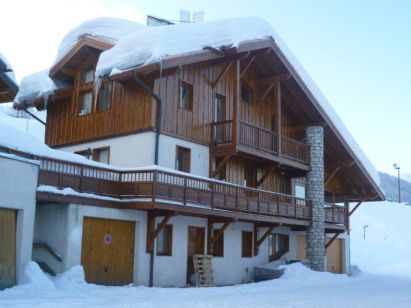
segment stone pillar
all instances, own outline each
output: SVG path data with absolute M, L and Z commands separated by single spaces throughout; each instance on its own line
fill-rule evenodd
M 325 225 L 324 192 L 324 137 L 323 128 L 319 126 L 314 126 L 306 128 L 306 141 L 310 148 L 310 155 L 311 169 L 306 176 L 306 199 L 312 200 L 312 224 L 307 233 L 307 237 L 306 254 L 310 264 L 310 268 L 317 271 L 325 271 L 325 257 L 326 253 L 325 248 Z

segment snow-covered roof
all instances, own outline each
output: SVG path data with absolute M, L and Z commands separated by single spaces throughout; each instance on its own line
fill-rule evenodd
M 122 71 L 158 62 L 169 56 L 180 55 L 191 52 L 201 50 L 205 47 L 212 47 L 216 48 L 227 47 L 235 47 L 244 42 L 264 38 L 273 37 L 274 32 L 270 24 L 263 20 L 258 18 L 233 18 L 200 23 L 188 24 L 182 24 L 153 27 L 147 27 L 134 32 L 120 39 L 114 47 L 102 53 L 98 62 L 96 70 L 96 76 L 104 76 Z
M 12 96 L 7 96 L 9 97 L 5 99 L 11 101 L 19 89 L 15 76 L 14 72 L 12 70 L 13 69 L 9 62 L 7 60 L 1 52 L 0 54 L 0 81 L 1 81 L 7 85 L 7 87 L 11 89 Z M 11 70 L 11 71 L 5 72 L 3 72 L 7 70 Z
M 47 102 L 48 97 L 53 94 L 55 90 L 65 88 L 72 87 L 58 80 L 55 80 L 49 77 L 48 70 L 43 70 L 27 76 L 23 78 L 21 82 L 20 89 L 15 98 L 15 102 L 18 104 L 23 103 L 26 101 L 31 101 L 41 97 Z
M 79 40 L 84 35 L 89 35 L 97 38 L 101 38 L 109 41 L 113 43 L 117 43 L 118 39 L 135 31 L 142 28 L 145 28 L 145 26 L 135 22 L 119 18 L 103 17 L 89 20 L 84 22 L 66 34 L 59 46 L 55 62 L 58 62 Z
M 362 166 L 377 186 L 380 187 L 379 175 L 368 158 L 361 149 L 333 109 L 328 101 L 295 57 L 289 50 L 280 37 L 266 21 L 258 18 L 242 18 L 226 19 L 200 23 L 174 25 L 154 27 L 145 27 L 132 22 L 115 19 L 95 19 L 84 23 L 67 34 L 59 49 L 57 59 L 63 56 L 83 34 L 89 34 L 106 38 L 117 38 L 118 40 L 114 47 L 101 53 L 96 69 L 96 77 L 118 74 L 122 72 L 154 63 L 159 63 L 164 59 L 171 56 L 182 55 L 201 50 L 207 47 L 219 48 L 226 47 L 236 47 L 249 41 L 267 38 L 272 38 L 290 64 L 295 76 L 301 79 L 317 103 L 317 107 L 324 117 L 329 119 L 346 144 L 352 151 Z M 16 102 L 22 102 L 24 98 L 48 95 L 58 87 L 48 76 L 44 71 L 35 76 L 23 80 Z
M 13 69 L 9 62 L 7 60 L 1 52 L 0 53 L 0 69 L 8 69 L 12 70 Z M 14 72 L 13 71 L 5 73 L 17 86 L 17 83 Z

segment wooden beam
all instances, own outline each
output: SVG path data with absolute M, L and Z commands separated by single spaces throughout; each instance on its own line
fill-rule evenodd
M 325 248 L 326 250 L 338 236 L 340 233 L 341 232 L 338 232 L 326 243 Z
M 364 201 L 361 201 L 357 203 L 353 209 L 349 212 L 349 216 L 351 216 L 357 209 L 362 203 Z
M 339 165 L 338 167 L 334 168 L 334 169 L 330 175 L 326 178 L 324 182 L 324 186 L 326 186 L 329 182 L 337 173 L 341 168 Z
M 256 58 L 255 54 L 249 61 L 241 72 L 240 74 L 240 78 L 242 78 L 245 74 L 253 62 L 254 62 Z
M 275 81 L 270 84 L 268 86 L 265 91 L 261 97 L 259 97 L 258 102 L 258 104 L 262 102 L 264 99 L 269 93 L 274 86 L 275 85 Z
M 216 165 L 216 171 L 215 169 L 212 173 L 212 176 L 210 177 L 214 178 L 220 171 L 228 161 L 231 157 L 233 155 L 226 155 L 223 159 L 217 167 Z
M 218 76 L 214 82 L 212 84 L 212 88 L 214 89 L 216 85 L 217 85 L 220 80 L 226 73 L 230 68 L 233 65 L 234 61 L 231 61 L 231 63 L 230 61 Z
M 267 168 L 267 169 L 263 175 L 260 179 L 260 180 L 257 181 L 257 188 L 262 185 L 262 184 L 265 180 L 270 174 L 271 173 L 276 169 L 276 166 L 272 166 L 274 167 Z
M 166 215 L 160 223 L 156 229 L 155 226 L 155 221 L 157 216 L 154 212 L 150 212 L 148 213 L 147 224 L 147 233 L 146 252 L 150 252 L 154 251 L 154 241 L 155 239 L 164 227 L 167 224 L 171 217 L 175 215 L 174 213 Z
M 223 222 L 223 226 L 219 229 L 217 233 L 214 238 L 213 231 L 214 227 L 213 226 L 214 223 L 221 223 L 219 222 L 214 220 L 208 219 L 208 238 L 207 249 L 207 253 L 211 255 L 213 254 L 213 246 L 224 233 L 224 232 L 229 225 L 232 221 L 233 220 L 226 220 Z
M 239 122 L 241 117 L 240 102 L 241 98 L 240 91 L 241 87 L 240 86 L 240 61 L 236 59 L 235 68 L 235 73 L 233 89 L 233 112 L 232 133 L 232 142 L 233 144 L 237 144 L 239 140 L 240 131 L 240 127 Z
M 279 80 L 276 80 L 275 85 L 275 105 L 277 109 L 277 126 L 278 146 L 278 156 L 281 156 L 282 148 L 282 114 L 281 93 L 281 84 Z
M 265 85 L 276 81 L 284 81 L 288 80 L 291 76 L 291 74 L 289 73 L 286 73 L 282 74 L 277 74 L 270 76 L 262 78 L 256 79 L 256 85 L 259 86 Z
M 257 256 L 259 252 L 259 248 L 264 241 L 271 233 L 274 228 L 278 226 L 278 224 L 271 225 L 266 231 L 260 239 L 258 239 L 258 227 L 255 223 L 254 228 L 254 256 Z
M 339 167 L 341 168 L 346 167 L 350 167 L 354 165 L 355 161 L 351 160 L 342 160 L 340 161 L 330 161 L 326 163 L 326 168 L 330 168 L 333 169 Z

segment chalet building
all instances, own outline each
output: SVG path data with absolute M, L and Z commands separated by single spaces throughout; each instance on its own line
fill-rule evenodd
M 56 273 L 78 264 L 83 264 L 87 281 L 100 284 L 119 285 L 131 283 L 159 286 L 184 286 L 193 282 L 193 254 L 212 254 L 214 282 L 219 285 L 253 281 L 253 268 L 272 261 L 282 265 L 287 260 L 308 260 L 309 266 L 315 270 L 349 274 L 349 203 L 384 199 L 376 172 L 321 93 L 270 26 L 260 19 L 240 18 L 193 24 L 147 27 L 117 19 L 99 19 L 89 21 L 72 30 L 63 40 L 56 61 L 46 73 L 40 72 L 24 79 L 14 105 L 19 110 L 32 106 L 47 110 L 46 143 L 52 148 L 81 155 L 101 163 L 79 163 L 51 157 L 41 157 L 34 240 L 45 244 L 62 257 L 57 258 L 44 249 L 34 249 L 33 260 L 45 263 Z
M 13 101 L 19 89 L 14 77 L 14 74 L 11 67 L 3 55 L 0 52 L 0 103 L 11 102 Z

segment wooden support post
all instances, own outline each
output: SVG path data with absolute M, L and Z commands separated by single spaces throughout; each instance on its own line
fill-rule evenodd
M 277 106 L 277 126 L 278 146 L 278 156 L 281 156 L 282 148 L 282 112 L 281 91 L 281 87 L 280 80 L 276 78 L 275 83 L 275 106 Z
M 241 72 L 240 74 L 240 78 L 242 78 L 245 74 L 251 65 L 255 60 L 256 56 L 254 55 L 249 61 Z
M 262 185 L 266 178 L 275 170 L 276 166 L 272 166 L 274 167 L 269 167 L 262 176 L 257 182 L 257 188 Z
M 213 232 L 214 226 L 215 223 L 219 223 L 216 221 L 214 221 L 210 219 L 208 219 L 208 232 L 207 251 L 209 255 L 212 255 L 213 253 L 213 246 L 224 233 L 224 232 L 231 222 L 232 221 L 227 221 L 223 222 L 223 226 L 219 229 L 215 236 L 214 236 Z
M 361 201 L 357 203 L 353 209 L 349 212 L 349 216 L 351 216 L 357 209 L 362 203 L 364 201 Z
M 350 233 L 350 217 L 349 210 L 350 212 L 349 205 L 349 197 L 345 195 L 344 198 L 344 209 L 345 209 L 344 213 L 345 221 L 346 231 L 349 236 Z
M 270 83 L 264 92 L 258 100 L 258 104 L 260 104 L 269 93 L 272 89 L 274 87 L 275 81 L 271 83 Z
M 278 226 L 278 224 L 273 225 L 269 226 L 265 233 L 263 235 L 259 240 L 258 237 L 258 227 L 255 223 L 254 225 L 254 256 L 257 256 L 259 252 L 259 248 L 264 241 L 272 232 L 274 228 Z
M 231 62 L 227 64 L 227 65 L 218 76 L 214 82 L 213 81 L 212 85 L 213 90 L 218 83 L 222 77 L 223 77 L 233 64 L 234 61 L 231 61 Z
M 240 139 L 240 130 L 239 132 L 240 124 L 240 101 L 241 97 L 240 92 L 241 88 L 240 83 L 240 61 L 236 59 L 235 64 L 235 72 L 234 85 L 233 90 L 234 88 L 233 107 L 233 117 L 232 130 L 233 128 L 232 135 L 232 141 L 234 145 L 238 144 Z
M 220 171 L 228 161 L 231 157 L 231 155 L 226 155 L 220 163 L 212 173 L 212 176 L 210 177 L 215 178 L 213 177 L 217 176 Z

